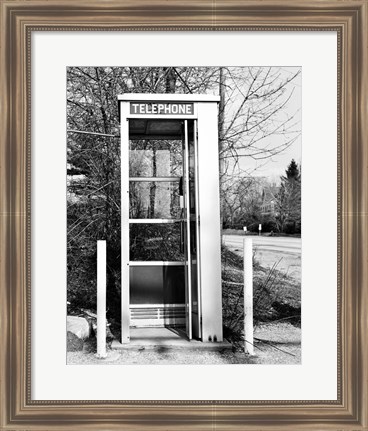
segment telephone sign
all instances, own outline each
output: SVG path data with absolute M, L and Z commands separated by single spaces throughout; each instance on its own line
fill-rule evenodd
M 193 103 L 181 103 L 159 102 L 142 102 L 138 103 L 132 102 L 130 104 L 130 114 L 147 115 L 147 114 L 168 115 L 194 115 L 194 110 Z

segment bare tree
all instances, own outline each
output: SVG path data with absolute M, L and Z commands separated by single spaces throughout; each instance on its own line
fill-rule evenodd
M 223 134 L 220 138 L 224 140 L 223 153 L 219 157 L 233 159 L 238 162 L 240 157 L 249 157 L 260 160 L 269 158 L 283 151 L 293 143 L 300 135 L 296 113 L 288 114 L 286 108 L 294 92 L 293 82 L 299 74 L 300 70 L 286 76 L 280 68 L 248 67 L 244 68 L 225 68 L 222 74 L 226 76 L 225 113 L 225 122 Z
M 95 239 L 104 237 L 109 241 L 108 268 L 108 286 L 118 294 L 120 287 L 119 275 L 120 255 L 120 188 L 119 119 L 117 95 L 129 92 L 150 93 L 197 93 L 220 94 L 221 98 L 219 114 L 219 156 L 221 172 L 222 200 L 228 202 L 239 219 L 249 206 L 257 208 L 251 185 L 247 178 L 253 174 L 242 161 L 250 158 L 265 161 L 284 150 L 299 137 L 297 115 L 286 109 L 292 98 L 294 85 L 299 72 L 287 73 L 280 68 L 248 67 L 225 68 L 213 67 L 73 67 L 68 69 L 67 93 L 68 161 L 68 263 L 71 273 L 70 281 L 76 285 L 75 294 L 81 296 L 84 286 L 88 291 Z M 151 191 L 151 210 L 153 206 L 154 190 Z

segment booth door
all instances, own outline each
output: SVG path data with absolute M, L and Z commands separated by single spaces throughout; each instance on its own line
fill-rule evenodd
M 166 326 L 180 332 L 184 332 L 188 338 L 200 338 L 200 312 L 199 277 L 199 247 L 197 243 L 199 224 L 197 195 L 196 154 L 196 125 L 194 121 L 147 120 L 146 122 L 130 120 L 129 159 L 129 229 L 130 257 L 129 262 L 131 326 Z M 150 136 L 146 131 L 152 131 Z
M 188 338 L 201 339 L 200 302 L 200 257 L 198 199 L 198 177 L 197 173 L 198 169 L 197 156 L 197 122 L 193 120 L 184 122 L 184 138 L 183 143 L 185 182 L 184 202 L 185 212 L 185 222 L 186 230 L 185 245 L 186 279 L 186 303 L 187 311 L 186 316 L 187 330 Z

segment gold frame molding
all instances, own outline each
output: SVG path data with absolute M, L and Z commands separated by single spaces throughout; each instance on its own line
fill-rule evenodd
M 368 59 L 368 0 L 169 0 L 107 0 L 0 0 L 1 12 L 0 117 L 1 121 L 0 222 L 0 427 L 0 431 L 43 430 L 141 430 L 146 429 L 189 430 L 320 430 L 359 431 L 368 430 L 368 194 Z M 338 35 L 338 174 L 339 180 L 338 215 L 339 264 L 338 285 L 338 399 L 334 401 L 145 401 L 31 401 L 30 392 L 31 279 L 30 275 L 31 243 L 30 219 L 31 197 L 30 183 L 31 117 L 30 67 L 31 33 L 35 31 L 122 30 L 126 31 L 147 30 L 188 31 L 193 30 L 336 31 Z

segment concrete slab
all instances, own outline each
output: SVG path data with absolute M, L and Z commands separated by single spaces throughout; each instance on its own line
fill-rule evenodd
M 131 328 L 130 333 L 130 343 L 122 344 L 118 341 L 114 340 L 111 347 L 114 349 L 124 350 L 129 349 L 137 350 L 142 349 L 182 349 L 189 350 L 193 349 L 208 350 L 212 351 L 217 350 L 231 349 L 232 345 L 228 341 L 218 342 L 204 342 L 196 340 L 189 340 L 178 332 L 168 329 L 170 328 L 160 327 L 158 328 Z

